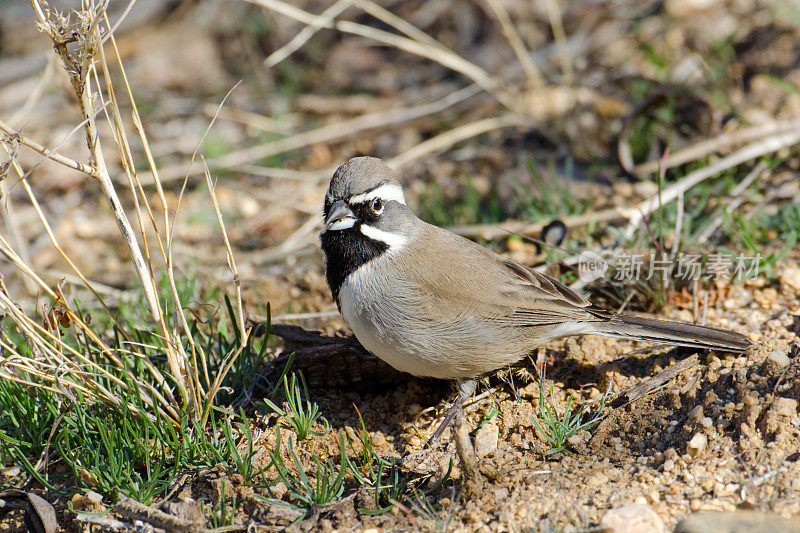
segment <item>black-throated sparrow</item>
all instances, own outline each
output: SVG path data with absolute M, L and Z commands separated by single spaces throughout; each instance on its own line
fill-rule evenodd
M 477 377 L 518 361 L 535 348 L 557 338 L 581 334 L 593 334 L 744 353 L 751 344 L 744 335 L 720 329 L 618 314 L 602 309 L 558 281 L 498 255 L 469 240 L 418 219 L 406 204 L 403 191 L 391 169 L 377 158 L 357 157 L 340 166 L 333 176 L 324 201 L 324 225 L 320 237 L 325 256 L 327 281 L 340 311 L 362 346 L 395 368 L 419 376 L 458 380 L 458 398 L 431 440 L 437 440 L 462 404 L 474 391 Z

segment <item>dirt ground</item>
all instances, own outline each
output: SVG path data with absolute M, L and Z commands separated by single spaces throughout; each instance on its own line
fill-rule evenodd
M 741 283 L 708 283 L 694 291 L 672 289 L 662 306 L 636 291 L 630 309 L 731 329 L 749 336 L 755 347 L 744 355 L 661 347 L 589 336 L 552 342 L 518 366 L 485 379 L 466 412 L 479 452 L 484 488 L 479 500 L 462 501 L 457 460 L 446 486 L 435 493 L 436 511 L 426 514 L 402 505 L 375 517 L 358 511 L 372 496 L 355 491 L 339 504 L 289 527 L 295 516 L 255 498 L 254 489 L 221 467 L 176 480 L 173 500 L 235 491 L 240 503 L 237 524 L 300 530 L 598 531 L 608 513 L 631 503 L 656 525 L 635 531 L 672 530 L 681 519 L 698 512 L 758 510 L 800 521 L 800 254 L 796 246 L 768 272 Z M 480 231 L 501 228 L 505 219 L 541 223 L 582 214 L 571 202 L 596 212 L 634 206 L 657 191 L 652 172 L 638 174 L 622 154 L 629 148 L 639 164 L 656 161 L 667 144 L 672 152 L 748 125 L 800 118 L 798 16 L 788 7 L 752 1 L 578 2 L 561 5 L 567 40 L 556 42 L 545 2 L 502 1 L 549 83 L 528 93 L 523 71 L 490 10 L 478 1 L 381 2 L 478 65 L 521 88 L 528 125 L 493 129 L 403 162 L 398 173 L 418 214 L 439 225 L 487 224 L 470 236 L 529 266 L 543 266 L 549 257 L 529 243 L 506 238 L 481 239 Z M 440 112 L 365 130 L 348 121 L 359 115 L 436 102 L 467 82 L 437 63 L 326 29 L 278 68 L 265 69 L 263 59 L 290 40 L 303 26 L 263 8 L 231 0 L 160 2 L 140 1 L 118 33 L 118 42 L 166 189 L 167 203 L 175 209 L 190 157 L 199 146 L 218 177 L 217 193 L 239 266 L 248 315 L 258 320 L 269 301 L 274 322 L 322 332 L 322 342 L 274 342 L 269 355 L 276 358 L 349 333 L 330 298 L 316 236 L 322 199 L 332 168 L 357 153 L 393 158 L 446 131 L 508 111 L 485 91 Z M 443 476 L 456 452 L 448 434 L 434 450 L 422 450 L 452 398 L 451 384 L 401 375 L 374 362 L 363 365 L 335 356 L 294 363 L 305 372 L 311 395 L 334 430 L 299 447 L 335 459 L 338 437 L 358 431 L 359 411 L 378 455 L 402 458 L 409 467 Z M 78 159 L 86 158 L 85 138 L 71 132 L 80 119 L 64 78 L 45 38 L 36 33 L 30 7 L 21 2 L 0 5 L 0 118 L 42 143 Z M 135 279 L 112 218 L 98 189 L 83 176 L 21 151 L 19 156 L 61 246 L 113 306 L 136 300 Z M 192 179 L 182 197 L 173 250 L 183 273 L 197 282 L 195 308 L 206 306 L 203 295 L 233 287 L 203 180 Z M 776 214 L 783 206 L 800 204 L 799 160 L 794 145 L 778 151 L 750 193 L 727 197 L 759 158 L 725 177 L 729 186 L 686 195 L 687 213 L 704 193 L 709 211 L 736 203 L 745 218 Z M 14 221 L 4 232 L 24 244 L 26 256 L 48 282 L 63 281 L 68 298 L 87 298 L 67 264 L 50 243 L 24 190 L 5 181 Z M 551 456 L 532 420 L 541 392 L 536 367 L 544 364 L 558 406 L 571 396 L 589 412 L 607 392 L 603 420 L 569 440 L 569 450 Z M 628 221 L 623 217 L 569 228 L 575 251 L 581 242 L 612 243 Z M 531 160 L 549 183 L 565 183 L 571 198 L 543 206 L 519 200 L 520 189 L 551 200 L 560 198 L 530 176 Z M 256 422 L 259 446 L 274 448 L 277 417 L 247 405 Z M 278 138 L 328 126 L 340 131 L 284 150 L 269 144 Z M 1 272 L 21 302 L 36 302 L 19 275 L 4 261 Z M 618 307 L 632 287 L 621 288 L 622 298 L 590 286 L 583 288 L 608 307 Z M 770 227 L 762 255 L 781 251 L 786 236 Z M 699 247 L 744 246 L 723 232 Z M 81 530 L 71 511 L 59 508 L 67 529 Z M 318 14 L 330 4 L 307 0 L 302 8 Z M 204 137 L 224 95 L 241 79 Z M 355 8 L 350 18 L 384 28 Z M 569 47 L 572 67 L 564 68 L 559 46 Z M 240 152 L 254 145 L 268 145 L 256 158 Z M 726 145 L 708 156 L 714 162 L 731 151 Z M 687 173 L 701 165 L 698 158 L 678 168 Z M 123 189 L 120 161 L 109 159 Z M 269 366 L 255 380 L 276 375 Z M 672 102 L 667 120 L 663 100 Z M 111 146 L 111 131 L 100 131 Z
M 539 382 L 517 378 L 513 385 L 495 378 L 486 384 L 491 393 L 468 408 L 470 425 L 476 428 L 494 403 L 500 413 L 477 432 L 491 435 L 495 426 L 499 430 L 479 462 L 486 479 L 482 498 L 453 511 L 453 526 L 467 529 L 544 531 L 580 528 L 599 523 L 605 512 L 630 503 L 648 504 L 670 530 L 687 513 L 743 509 L 769 510 L 787 517 L 800 515 L 799 473 L 800 420 L 797 415 L 798 377 L 797 317 L 789 309 L 796 309 L 797 289 L 792 286 L 757 287 L 757 283 L 737 289 L 720 309 L 709 309 L 709 324 L 723 325 L 749 334 L 756 347 L 746 355 L 734 356 L 683 349 L 642 349 L 635 343 L 591 336 L 550 343 L 541 354 L 548 362 L 548 373 L 562 406 L 567 394 L 574 394 L 590 408 L 608 390 L 607 415 L 593 431 L 579 434 L 569 452 L 545 457 L 546 448 L 531 421 L 539 398 Z M 413 379 L 401 384 L 388 384 L 370 393 L 320 387 L 314 391 L 334 427 L 358 428 L 354 404 L 362 414 L 379 454 L 402 456 L 419 452 L 443 415 L 442 402 L 452 392 L 443 383 Z M 337 513 L 320 527 L 418 527 L 404 515 L 357 519 L 354 513 Z M 452 443 L 424 454 L 427 466 L 444 472 L 455 450 Z M 761 325 L 755 332 L 743 325 L 745 315 Z

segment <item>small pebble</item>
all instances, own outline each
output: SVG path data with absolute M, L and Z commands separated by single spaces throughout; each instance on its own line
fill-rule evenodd
M 792 267 L 784 270 L 779 276 L 779 281 L 783 287 L 797 293 L 800 292 L 800 268 Z
M 103 499 L 102 495 L 94 491 L 89 490 L 85 495 L 85 498 L 91 502 L 96 503 L 101 503 Z
M 696 433 L 692 438 L 687 445 L 687 453 L 693 458 L 700 454 L 706 447 L 708 443 L 708 440 L 705 434 L 701 433 Z
M 771 409 L 776 415 L 791 418 L 797 415 L 798 405 L 798 400 L 782 397 L 777 397 L 774 401 Z
M 499 427 L 496 425 L 488 422 L 479 429 L 475 437 L 475 452 L 478 457 L 483 457 L 496 450 L 498 445 L 499 435 Z
M 768 354 L 765 361 L 765 365 L 773 367 L 773 371 L 782 369 L 790 364 L 791 361 L 788 356 L 785 350 L 775 350 Z
M 663 522 L 659 516 L 649 505 L 637 503 L 625 505 L 621 507 L 607 511 L 603 516 L 600 522 L 600 527 L 605 529 L 613 533 L 663 533 L 665 529 Z
M 0 476 L 4 479 L 13 479 L 17 477 L 21 474 L 21 468 L 15 465 L 5 468 L 0 471 Z

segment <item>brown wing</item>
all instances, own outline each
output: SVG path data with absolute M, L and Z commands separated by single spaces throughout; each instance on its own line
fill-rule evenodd
M 408 246 L 413 248 L 399 260 L 424 257 L 426 262 L 425 268 L 418 264 L 402 270 L 411 274 L 408 281 L 420 289 L 420 298 L 444 299 L 452 304 L 447 307 L 449 313 L 455 315 L 468 311 L 507 325 L 530 326 L 555 324 L 570 320 L 603 320 L 589 301 L 556 280 L 500 256 L 473 242 L 440 228 L 426 224 Z M 438 305 L 440 312 L 444 306 Z

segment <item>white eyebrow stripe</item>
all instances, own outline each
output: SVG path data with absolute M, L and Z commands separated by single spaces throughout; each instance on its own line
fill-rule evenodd
M 396 201 L 405 205 L 406 203 L 402 189 L 399 185 L 389 183 L 382 185 L 371 191 L 353 196 L 349 200 L 350 205 L 366 202 L 378 198 L 384 201 Z
M 374 227 L 362 223 L 360 227 L 361 233 L 370 238 L 387 244 L 390 252 L 396 252 L 401 250 L 405 245 L 407 241 L 405 236 L 384 231 Z

